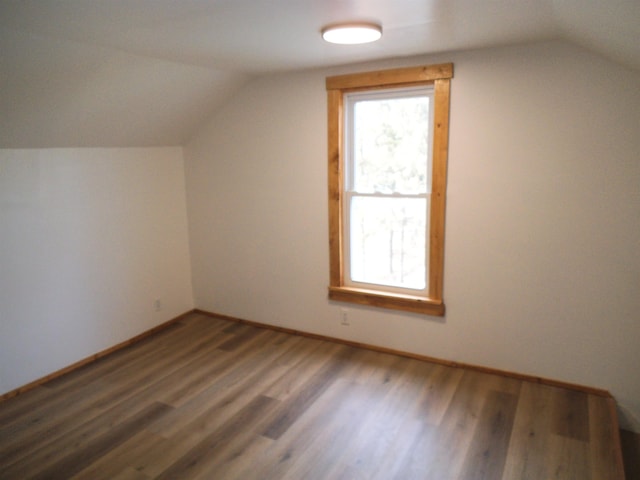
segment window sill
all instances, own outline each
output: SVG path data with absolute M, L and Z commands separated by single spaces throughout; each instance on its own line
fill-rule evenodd
M 436 316 L 444 316 L 445 310 L 444 303 L 440 300 L 436 300 L 425 297 L 391 293 L 387 293 L 374 290 L 346 287 L 341 287 L 329 286 L 329 299 L 337 301 L 354 303 L 358 304 L 405 311 Z

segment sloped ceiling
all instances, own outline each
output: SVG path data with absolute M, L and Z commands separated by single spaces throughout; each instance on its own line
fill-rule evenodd
M 183 144 L 219 103 L 252 78 L 270 72 L 318 67 L 370 60 L 560 38 L 576 43 L 640 72 L 640 0 L 135 0 L 3 0 L 0 4 L 0 147 L 11 148 L 98 146 L 154 146 Z M 371 20 L 381 22 L 385 34 L 380 42 L 359 46 L 337 46 L 324 43 L 318 33 L 324 25 L 344 20 Z

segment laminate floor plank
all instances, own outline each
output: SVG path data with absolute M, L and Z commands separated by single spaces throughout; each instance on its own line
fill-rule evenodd
M 128 384 L 116 390 L 110 389 L 100 389 L 92 386 L 92 393 L 87 393 L 88 387 L 84 386 L 70 399 L 74 402 L 74 410 L 68 409 L 65 404 L 62 408 L 54 402 L 47 404 L 47 408 L 41 408 L 37 415 L 47 417 L 47 421 L 40 421 L 40 417 L 36 415 L 28 429 L 10 431 L 12 440 L 0 443 L 0 452 L 9 460 L 13 459 L 20 450 L 28 451 L 38 449 L 44 441 L 49 444 L 54 442 L 60 434 L 66 432 L 104 412 L 109 411 L 114 402 L 125 401 L 130 396 L 134 396 L 142 390 L 149 390 L 150 378 L 160 378 L 160 375 L 151 375 L 147 374 L 147 381 L 142 381 L 134 375 L 131 380 L 133 385 Z M 188 357 L 198 354 L 198 344 L 194 344 L 195 350 L 177 350 L 178 360 L 175 364 L 185 369 L 189 368 Z M 164 390 L 172 386 L 171 382 L 166 382 L 168 376 L 171 381 L 170 370 L 161 372 L 167 376 L 161 378 L 165 381 Z M 204 343 L 208 340 L 208 336 L 201 332 L 200 341 Z M 66 412 L 66 414 L 56 414 L 56 409 Z M 171 356 L 172 361 L 177 359 Z M 101 398 L 96 396 L 102 393 Z M 55 398 L 61 398 L 53 394 Z
M 640 480 L 640 434 L 623 429 L 620 432 L 623 453 L 624 469 L 626 476 L 626 480 Z
M 433 449 L 437 441 L 437 428 L 433 425 L 425 422 L 413 420 L 401 429 L 403 438 L 404 448 L 399 450 L 399 455 L 396 457 L 385 457 L 385 462 L 387 466 L 384 468 L 378 468 L 376 474 L 370 477 L 374 480 L 384 480 L 388 479 L 397 480 L 423 480 L 433 478 L 429 477 L 430 463 L 430 457 L 426 453 Z
M 502 477 L 518 399 L 516 395 L 495 391 L 490 391 L 481 412 L 478 424 L 474 432 L 472 441 L 461 474 L 461 478 L 473 478 L 477 480 L 485 480 L 498 479 Z
M 96 361 L 46 383 L 46 387 L 64 391 L 70 388 L 76 388 L 77 384 L 85 385 L 98 378 L 102 378 L 111 373 L 127 367 L 135 367 L 148 360 L 148 356 L 161 356 L 166 349 L 177 350 L 179 345 L 186 345 L 202 337 L 207 336 L 226 326 L 226 324 L 214 321 L 206 321 L 210 319 L 201 315 L 194 315 L 177 322 L 149 337 L 143 339 L 134 345 L 130 345 Z
M 49 381 L 44 385 L 48 388 L 63 392 L 73 388 L 80 384 L 85 384 L 106 375 L 132 363 L 143 360 L 145 355 L 156 354 L 162 347 L 164 338 L 168 342 L 178 342 L 181 336 L 187 336 L 191 334 L 190 329 L 186 328 L 184 324 L 178 322 L 159 332 L 154 337 L 153 342 L 148 339 L 144 339 L 138 343 L 123 348 L 114 352 L 107 357 L 100 358 L 94 362 L 89 363 L 67 374 Z
M 0 403 L 0 479 L 146 480 L 160 478 L 234 480 L 552 480 L 624 480 L 612 398 L 393 355 L 193 313 L 179 320 L 164 330 L 27 392 Z
M 173 463 L 156 478 L 162 480 L 179 478 L 184 479 L 195 478 L 206 468 L 224 454 L 225 450 L 230 448 L 231 443 L 230 439 L 234 438 L 237 444 L 238 438 L 250 435 L 251 426 L 275 408 L 278 401 L 264 396 L 257 396 L 252 401 L 222 423 L 219 427 L 214 429 L 193 447 Z
M 350 357 L 354 354 L 354 349 L 346 347 L 340 349 L 322 369 L 309 378 L 307 382 L 293 395 L 283 401 L 280 407 L 280 411 L 270 424 L 266 428 L 262 434 L 269 438 L 276 439 L 280 437 L 297 419 L 324 391 L 335 379 L 346 366 Z
M 219 368 L 215 368 L 213 363 L 204 363 L 196 369 L 194 368 L 184 380 L 189 381 L 181 388 L 158 399 L 175 407 L 182 406 L 205 391 L 210 392 L 212 387 L 221 390 L 241 382 L 246 382 L 247 376 L 251 376 L 258 370 L 263 370 L 265 375 L 278 373 L 278 365 L 276 361 L 281 359 L 288 354 L 287 345 L 296 343 L 295 337 L 287 336 L 283 337 L 281 333 L 270 330 L 261 329 L 250 335 L 241 335 L 242 342 L 235 342 L 234 349 L 221 348 L 224 352 L 228 352 L 226 361 L 219 364 Z M 248 350 L 251 354 L 247 355 Z
M 268 359 L 261 358 L 261 362 L 257 363 L 242 361 L 239 368 L 237 364 L 227 375 L 222 377 L 223 385 L 217 380 L 211 387 L 215 394 L 205 391 L 207 409 L 196 415 L 187 408 L 188 403 L 180 409 L 170 413 L 166 418 L 171 418 L 170 424 L 163 420 L 149 429 L 164 436 L 168 439 L 162 451 L 154 452 L 153 456 L 138 463 L 138 468 L 151 476 L 158 476 L 175 461 L 203 440 L 211 429 L 237 414 L 258 396 L 262 396 L 259 391 L 265 388 L 260 382 L 268 378 L 271 367 Z M 277 356 L 286 354 L 287 349 L 272 351 L 273 360 L 277 360 Z M 223 382 L 230 378 L 232 382 Z
M 423 387 L 410 379 L 417 377 L 426 382 L 425 375 L 433 371 L 428 365 L 412 361 L 405 370 L 404 375 L 400 375 L 392 382 L 375 385 L 369 394 L 375 401 L 357 431 L 353 445 L 349 465 L 369 478 L 385 478 L 385 472 L 393 471 L 395 463 L 409 452 L 415 439 L 415 432 L 423 432 L 424 422 L 419 410 L 423 400 Z
M 573 480 L 577 479 L 586 480 L 601 480 L 593 477 L 590 468 L 589 453 L 589 446 L 587 442 L 566 436 L 560 435 L 552 434 L 550 439 L 548 457 L 548 478 L 555 480 Z
M 440 424 L 465 371 L 461 369 L 452 368 L 441 365 L 434 365 L 432 373 L 424 383 L 420 403 L 418 407 L 418 414 L 425 422 L 436 426 Z
M 199 333 L 195 330 L 187 329 L 188 335 L 182 335 L 171 343 L 163 346 L 150 354 L 129 362 L 114 371 L 102 376 L 102 381 L 108 383 L 122 386 L 145 382 L 147 378 L 154 378 L 164 373 L 166 369 L 199 354 L 202 350 L 211 350 L 228 340 L 230 336 L 220 336 L 218 331 L 208 329 Z
M 398 361 L 398 357 L 394 355 L 372 351 L 364 350 L 362 359 L 358 364 L 356 369 L 353 373 L 353 381 L 365 385 L 371 385 L 384 384 L 388 374 L 388 370 L 392 368 L 394 363 Z
M 242 438 L 243 442 L 235 442 L 230 448 L 225 451 L 225 455 L 203 472 L 200 476 L 205 479 L 210 479 L 217 478 L 227 480 L 250 480 L 254 479 L 267 480 L 268 478 L 266 471 L 262 466 L 261 460 L 265 458 L 266 453 L 274 441 L 258 434 L 254 433 L 246 436 Z
M 119 444 L 132 436 L 143 427 L 161 416 L 171 407 L 157 403 L 150 406 L 126 422 L 110 430 L 90 443 L 51 463 L 43 465 L 33 462 L 23 465 L 18 469 L 10 467 L 2 470 L 3 478 L 12 479 L 21 479 L 28 478 L 36 480 L 42 480 L 67 479 L 83 469 L 107 453 Z
M 400 362 L 392 362 L 391 367 L 383 369 L 384 375 L 378 376 L 378 380 L 367 384 L 369 390 L 363 396 L 368 399 L 368 404 L 359 399 L 365 409 L 366 413 L 359 421 L 346 445 L 349 445 L 348 454 L 344 456 L 344 464 L 335 470 L 329 478 L 342 475 L 345 470 L 364 478 L 393 478 L 393 472 L 400 468 L 407 469 L 406 464 L 411 462 L 411 453 L 419 435 L 424 431 L 425 424 L 421 414 L 420 408 L 424 401 L 424 385 L 436 370 L 434 365 L 404 359 Z M 391 375 L 387 374 L 391 369 L 396 371 Z
M 339 379 L 332 383 L 286 432 L 277 443 L 277 448 L 270 448 L 264 455 L 255 472 L 260 472 L 260 478 L 308 478 L 309 468 L 313 469 L 313 475 L 331 479 L 331 472 L 340 462 L 340 457 L 349 454 L 348 446 L 353 443 L 354 430 L 359 429 L 360 419 L 369 413 L 376 399 L 375 395 L 372 396 L 370 386 L 366 388 L 353 380 L 362 378 L 360 374 L 366 364 L 365 357 L 377 357 L 383 354 L 361 350 L 356 352 L 349 363 L 353 367 L 342 371 Z M 244 471 L 236 478 L 254 478 L 251 471 Z M 318 431 L 317 435 L 308 435 L 308 431 Z
M 0 427 L 0 440 L 5 431 L 14 440 L 22 426 L 43 425 L 49 420 L 57 417 L 55 413 L 56 409 L 67 410 L 70 403 L 76 406 L 82 403 L 86 403 L 95 395 L 101 395 L 102 384 L 109 381 L 113 375 L 124 375 L 127 380 L 136 384 L 143 384 L 145 380 L 144 376 L 154 375 L 149 372 L 149 368 L 157 368 L 157 372 L 164 373 L 163 367 L 175 359 L 166 353 L 160 348 L 154 348 L 152 343 L 148 349 L 136 346 L 127 348 L 128 362 L 122 363 L 122 356 L 117 352 L 107 360 L 101 361 L 84 366 L 80 376 L 74 372 L 64 376 L 58 383 L 58 387 L 48 395 L 45 408 L 41 404 L 38 409 L 29 408 L 20 413 L 14 412 L 14 417 L 9 421 L 2 423 Z M 175 356 L 185 355 L 185 350 L 175 349 Z M 191 331 L 185 330 L 183 334 L 196 335 Z M 49 388 L 52 382 L 48 382 L 44 388 Z M 132 376 L 131 372 L 137 372 L 137 376 Z M 202 331 L 199 336 L 203 336 Z
M 342 456 L 348 453 L 359 424 L 375 401 L 368 396 L 369 388 L 339 378 L 324 390 L 313 404 L 279 437 L 278 441 L 273 442 L 260 463 L 260 471 L 268 478 L 274 479 L 283 478 L 330 478 L 328 472 L 342 461 Z M 313 435 L 308 434 L 315 431 Z
M 606 418 L 615 407 L 612 400 L 602 397 L 588 396 L 590 438 L 600 439 L 600 441 L 589 443 L 590 450 L 589 455 L 591 468 L 592 478 L 596 479 L 613 478 L 620 478 L 624 477 L 624 465 L 620 451 L 616 451 L 617 440 L 616 436 L 620 435 L 620 431 L 615 428 L 612 424 L 603 422 L 599 419 Z M 631 476 L 627 474 L 628 480 L 634 480 Z M 640 450 L 636 458 L 640 461 Z
M 588 442 L 589 438 L 588 405 L 588 397 L 586 393 L 562 389 L 556 389 L 553 401 L 553 415 L 552 420 L 554 433 L 571 438 Z
M 280 400 L 284 400 L 290 396 L 292 392 L 296 392 L 307 381 L 309 376 L 313 375 L 327 363 L 343 346 L 333 343 L 316 340 L 311 340 L 307 345 L 306 351 L 302 356 L 295 368 L 292 368 L 276 382 L 267 388 L 264 393 L 267 396 Z M 306 373 L 300 376 L 301 371 Z
M 377 414 L 369 419 L 367 428 L 360 433 L 360 440 L 348 462 L 349 467 L 361 477 L 373 479 L 387 479 L 400 478 L 406 480 L 423 478 L 426 465 L 424 452 L 432 446 L 432 427 L 408 411 L 404 412 L 400 409 L 386 410 L 383 415 Z M 380 419 L 380 425 L 375 426 L 376 417 Z M 386 404 L 386 398 L 380 405 Z
M 145 428 L 118 445 L 99 459 L 94 462 L 74 475 L 70 480 L 110 480 L 121 472 L 129 469 L 133 469 L 148 478 L 154 478 L 146 475 L 138 465 L 139 461 L 154 452 L 164 451 L 164 445 L 167 441 L 166 439 L 150 432 Z
M 212 344 L 208 343 L 210 337 L 202 334 L 198 343 L 194 343 L 193 349 L 179 349 L 173 354 L 165 356 L 161 362 L 158 358 L 153 366 L 137 364 L 137 368 L 130 367 L 124 368 L 127 380 L 111 388 L 100 388 L 101 383 L 93 383 L 88 386 L 79 387 L 73 394 L 66 397 L 57 397 L 58 401 L 51 402 L 44 407 L 35 411 L 33 415 L 24 417 L 22 423 L 12 425 L 6 430 L 0 432 L 0 440 L 5 436 L 11 437 L 6 441 L 0 442 L 0 453 L 10 458 L 16 456 L 16 450 L 23 450 L 39 446 L 43 440 L 50 442 L 62 433 L 90 419 L 108 409 L 115 402 L 122 401 L 145 390 L 156 381 L 164 381 L 165 391 L 171 387 L 180 387 L 180 383 L 172 380 L 171 374 L 180 379 L 185 375 L 180 370 L 189 370 L 191 362 L 203 355 L 211 355 Z M 68 403 L 73 403 L 74 409 L 68 408 Z
M 43 402 L 49 401 L 52 393 L 51 389 L 43 385 L 40 385 L 24 393 L 12 397 L 5 400 L 1 403 L 0 414 L 0 433 L 12 423 L 19 421 L 21 417 L 32 412 L 41 406 Z
M 293 353 L 298 359 L 304 358 L 304 344 L 299 341 L 301 337 L 288 336 L 285 343 L 277 339 L 279 348 L 271 350 L 269 354 L 256 357 L 236 352 L 236 356 L 232 355 L 228 356 L 226 361 L 216 366 L 212 365 L 210 369 L 211 379 L 210 384 L 207 388 L 180 405 L 153 426 L 153 431 L 166 437 L 174 435 L 183 428 L 187 428 L 194 418 L 206 418 L 207 412 L 214 408 L 222 408 L 233 403 L 242 404 L 245 398 L 249 398 L 259 393 L 263 394 L 270 384 L 279 380 L 281 376 L 289 372 L 291 367 L 286 364 L 280 364 L 281 358 L 289 356 Z M 252 348 L 250 343 L 246 348 Z
M 440 424 L 436 433 L 438 440 L 425 454 L 425 462 L 428 466 L 425 478 L 436 480 L 444 478 L 458 478 L 471 443 L 488 393 L 492 388 L 501 383 L 501 378 L 477 372 L 465 371 Z
M 149 480 L 149 477 L 138 471 L 129 467 L 116 474 L 110 478 L 113 480 Z
M 548 461 L 549 443 L 552 419 L 551 412 L 553 392 L 556 388 L 527 382 L 523 382 L 517 407 L 502 480 L 520 479 L 525 480 L 536 480 L 548 478 Z
M 300 419 L 301 427 L 296 434 L 289 436 L 287 451 L 294 460 L 290 469 L 285 470 L 283 475 L 271 475 L 274 479 L 279 477 L 294 478 L 331 478 L 335 476 L 335 470 L 347 462 L 351 453 L 351 446 L 360 424 L 366 418 L 370 406 L 375 405 L 376 399 L 369 399 L 369 391 L 360 385 L 344 380 L 339 380 L 330 386 L 318 400 L 317 405 L 313 405 Z M 308 435 L 309 431 L 318 432 L 314 435 Z
M 36 444 L 32 443 L 23 444 L 13 450 L 5 452 L 3 456 L 3 463 L 13 468 L 15 463 L 19 469 L 21 465 L 31 463 L 47 464 L 52 459 L 77 449 L 129 419 L 143 409 L 148 407 L 151 402 L 139 397 L 131 397 L 92 417 L 60 425 L 60 428 L 56 430 L 56 435 L 45 435 Z

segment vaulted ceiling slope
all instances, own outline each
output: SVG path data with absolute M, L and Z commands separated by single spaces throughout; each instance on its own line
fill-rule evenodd
M 562 38 L 585 47 L 640 72 L 640 0 L 121 0 L 1 0 L 0 5 L 0 147 L 15 148 L 97 146 L 158 146 L 183 144 L 214 109 L 251 78 L 266 73 L 334 65 L 370 60 Z M 346 20 L 373 20 L 382 23 L 385 34 L 380 42 L 361 46 L 338 46 L 322 43 L 319 32 L 323 25 Z

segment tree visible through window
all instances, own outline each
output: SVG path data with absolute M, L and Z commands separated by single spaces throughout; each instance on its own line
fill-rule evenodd
M 329 184 L 331 271 L 330 299 L 443 315 L 442 280 L 444 217 L 444 199 L 448 129 L 449 80 L 452 75 L 451 64 L 432 67 L 423 67 L 327 78 L 329 97 Z

